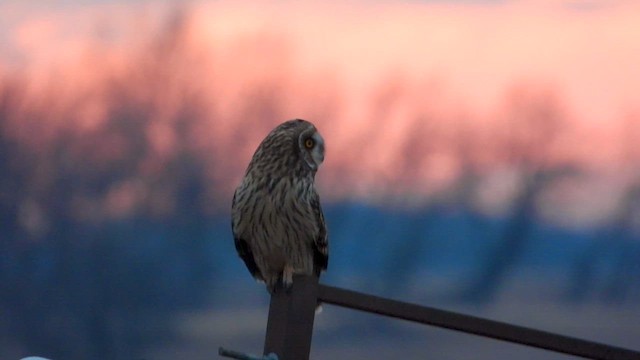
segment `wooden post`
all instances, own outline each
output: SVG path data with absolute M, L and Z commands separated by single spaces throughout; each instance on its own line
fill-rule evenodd
M 276 288 L 271 297 L 264 350 L 264 354 L 274 353 L 278 355 L 279 360 L 305 360 L 309 358 L 315 312 L 318 301 L 317 297 L 318 291 L 318 277 L 312 276 L 294 275 L 293 284 L 290 289 Z

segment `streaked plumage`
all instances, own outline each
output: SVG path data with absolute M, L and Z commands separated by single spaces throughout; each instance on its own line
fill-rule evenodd
M 265 282 L 272 293 L 278 281 L 282 281 L 286 287 L 291 286 L 293 274 L 314 274 L 318 275 L 328 267 L 328 247 L 326 227 L 318 195 L 314 186 L 315 174 L 324 159 L 324 140 L 311 122 L 297 119 L 282 123 L 269 133 L 257 148 L 242 180 L 234 194 L 232 205 L 232 228 L 237 252 L 254 278 Z

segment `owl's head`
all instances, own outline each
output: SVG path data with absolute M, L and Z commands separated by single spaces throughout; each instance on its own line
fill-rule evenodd
M 272 132 L 272 135 L 285 135 L 291 143 L 292 148 L 294 155 L 299 155 L 292 158 L 298 158 L 312 170 L 317 170 L 324 160 L 325 152 L 325 144 L 323 138 L 312 123 L 308 121 L 300 119 L 293 119 L 285 122 L 276 127 Z
M 251 173 L 257 177 L 265 177 L 302 176 L 315 173 L 323 162 L 325 154 L 325 144 L 323 138 L 312 123 L 301 119 L 294 119 L 282 123 L 271 131 L 258 147 L 246 172 Z
M 299 119 L 293 120 L 291 121 L 295 122 L 295 127 L 300 129 L 297 139 L 298 149 L 301 157 L 310 168 L 314 170 L 317 170 L 324 160 L 325 152 L 325 147 L 324 140 L 313 124 L 307 121 Z

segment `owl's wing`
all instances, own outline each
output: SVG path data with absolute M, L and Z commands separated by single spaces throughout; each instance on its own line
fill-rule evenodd
M 234 234 L 234 239 L 235 247 L 239 256 L 244 262 L 247 268 L 253 277 L 257 279 L 262 280 L 262 276 L 257 266 L 254 258 L 253 253 L 247 241 L 237 237 Z
M 321 271 L 326 270 L 328 265 L 328 237 L 323 212 L 320 203 L 318 194 L 314 191 L 311 201 L 311 203 L 319 229 L 319 233 L 314 242 L 314 267 L 315 273 L 319 276 Z
M 252 249 L 247 241 L 241 237 L 236 227 L 237 220 L 235 216 L 239 216 L 236 209 L 236 192 L 234 195 L 232 203 L 232 220 L 231 225 L 234 238 L 234 242 L 236 250 L 239 256 L 243 261 L 249 271 L 253 277 L 259 280 L 263 280 L 262 275 L 256 264 Z

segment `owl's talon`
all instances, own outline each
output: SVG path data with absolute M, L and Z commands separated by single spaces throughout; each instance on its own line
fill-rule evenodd
M 290 266 L 286 265 L 284 269 L 282 275 L 282 279 L 283 287 L 289 292 L 291 288 L 293 283 L 293 270 Z

